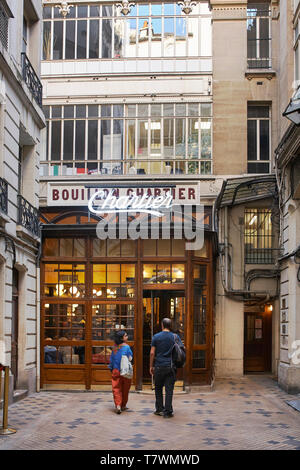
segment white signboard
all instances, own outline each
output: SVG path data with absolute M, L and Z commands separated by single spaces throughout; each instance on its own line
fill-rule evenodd
M 171 204 L 167 201 L 167 197 L 172 196 L 172 205 L 196 205 L 200 204 L 200 197 L 199 184 L 180 184 L 170 188 L 166 186 L 164 187 L 151 187 L 151 185 L 143 187 L 130 187 L 130 182 L 127 187 L 117 188 L 102 188 L 100 183 L 98 188 L 88 188 L 83 184 L 60 184 L 48 182 L 48 187 L 47 206 L 88 206 L 90 200 L 96 198 L 95 194 L 103 191 L 105 198 L 115 196 L 116 207 L 124 206 L 126 201 L 126 197 L 131 198 L 135 196 L 143 198 L 145 202 L 147 197 L 150 204 L 150 196 L 157 207 L 159 201 L 166 204 Z M 122 204 L 117 202 L 122 197 Z M 138 212 L 138 208 L 135 210 Z

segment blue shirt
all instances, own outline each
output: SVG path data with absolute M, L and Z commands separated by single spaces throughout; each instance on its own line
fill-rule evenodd
M 158 333 L 153 336 L 151 346 L 155 346 L 155 366 L 164 367 L 171 367 L 171 357 L 172 351 L 175 341 L 174 337 L 174 333 L 167 331 L 163 331 Z M 177 334 L 175 335 L 179 344 L 183 344 Z
M 111 354 L 110 359 L 109 369 L 111 370 L 116 369 L 120 370 L 120 364 L 122 355 L 127 355 L 128 358 L 133 358 L 133 354 L 131 349 L 129 345 L 125 344 L 118 349 L 114 348 Z

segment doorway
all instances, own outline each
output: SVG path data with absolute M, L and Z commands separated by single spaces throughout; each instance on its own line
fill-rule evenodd
M 271 358 L 272 336 L 272 315 L 269 313 L 264 311 L 262 312 L 245 312 L 245 321 L 244 330 L 245 334 L 244 341 L 244 372 L 267 372 L 271 371 Z
M 173 330 L 181 339 L 184 344 L 185 340 L 185 292 L 180 290 L 176 291 L 160 290 L 144 290 L 143 293 L 143 382 L 147 383 L 151 381 L 151 378 L 149 370 L 150 352 L 152 336 L 161 331 L 161 323 L 163 318 L 169 318 L 172 320 Z M 178 370 L 177 379 L 182 380 L 183 369 Z

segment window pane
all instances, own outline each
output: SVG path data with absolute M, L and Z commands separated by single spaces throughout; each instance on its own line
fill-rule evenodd
M 149 124 L 151 125 L 150 134 L 150 149 L 151 155 L 161 155 L 161 124 L 160 120 L 154 120 Z
M 152 240 L 148 239 L 150 240 L 143 240 L 143 256 L 156 256 L 156 240 Z
M 60 256 L 63 257 L 72 257 L 73 255 L 73 239 L 60 239 Z
M 53 49 L 53 60 L 61 60 L 62 58 L 63 37 L 63 25 L 62 21 L 55 21 L 54 24 L 54 28 Z
M 152 18 L 151 23 L 151 32 L 150 36 L 151 40 L 151 56 L 154 57 L 161 57 L 162 55 L 162 19 L 160 18 Z M 148 38 L 149 30 L 146 29 L 147 35 Z M 144 54 L 147 54 L 146 50 Z M 147 28 L 148 24 L 146 27 Z M 142 36 L 142 31 L 141 34 Z
M 148 155 L 148 121 L 138 121 L 138 158 L 143 157 Z M 146 128 L 147 125 L 147 130 Z
M 257 158 L 257 124 L 256 120 L 248 120 L 248 138 L 247 136 L 248 142 L 248 160 L 256 160 Z
M 130 158 L 134 158 L 135 154 L 135 121 L 131 120 L 127 122 L 128 130 L 128 147 L 127 151 L 129 159 Z
M 84 257 L 85 255 L 85 240 L 81 239 L 74 239 L 74 252 L 73 256 L 76 257 Z
M 102 58 L 112 58 L 112 20 L 102 20 Z M 108 7 L 102 7 L 104 9 Z
M 98 105 L 88 105 L 88 117 L 98 117 Z
M 52 125 L 51 144 L 51 159 L 54 160 L 60 160 L 61 146 L 61 121 L 52 121 Z
M 175 137 L 176 141 L 175 145 L 176 145 L 175 151 L 175 155 L 178 156 L 185 156 L 186 152 L 185 147 L 185 120 L 183 119 L 176 119 L 175 122 Z
M 73 118 L 74 116 L 74 106 L 72 105 L 65 105 L 64 108 L 64 117 L 67 118 Z
M 96 257 L 105 257 L 106 255 L 106 240 L 94 239 L 93 242 L 93 256 Z
M 101 121 L 101 152 L 103 160 L 110 160 L 111 158 L 111 121 L 109 120 L 105 120 Z
M 84 160 L 85 158 L 85 121 L 81 120 L 80 121 L 76 121 L 76 131 L 75 152 L 75 159 L 78 160 Z
M 201 135 L 201 158 L 211 158 L 211 120 L 207 119 L 201 119 L 200 123 Z
M 198 351 L 193 351 L 193 368 L 205 368 L 205 358 L 206 352 L 202 350 Z
M 43 246 L 43 255 L 46 256 L 58 256 L 58 241 L 57 239 L 53 239 L 47 238 L 49 239 L 45 239 Z
M 115 58 L 119 58 L 123 57 L 123 43 L 124 39 L 123 34 L 123 24 L 124 26 L 123 20 L 115 20 L 114 25 L 114 56 Z
M 74 126 L 74 121 L 64 121 L 64 143 L 63 156 L 63 160 L 73 160 L 73 146 Z
M 172 119 L 164 119 L 163 123 L 164 125 L 164 137 L 163 135 L 164 143 L 164 157 L 173 157 L 174 153 L 174 120 Z
M 110 257 L 120 257 L 120 240 L 113 240 L 107 239 L 107 256 Z
M 108 264 L 107 267 L 107 284 L 120 284 L 120 265 L 118 264 Z
M 260 160 L 269 160 L 270 156 L 269 143 L 269 121 L 265 120 L 261 120 L 260 123 Z
M 84 117 L 85 119 L 86 115 L 86 106 L 84 105 L 77 105 L 76 108 L 76 115 L 77 119 L 79 117 Z
M 158 240 L 157 241 L 157 255 L 160 256 L 170 256 L 171 254 L 171 240 L 160 239 Z
M 52 106 L 52 118 L 61 118 L 62 116 L 62 107 L 60 106 Z
M 51 58 L 51 22 L 44 22 L 43 25 L 43 60 L 50 60 Z
M 175 283 L 184 283 L 185 277 L 185 265 L 183 264 L 175 264 L 177 265 L 172 265 L 172 282 Z
M 78 4 L 77 9 L 77 16 L 82 18 L 86 18 L 87 16 L 87 6 L 79 6 Z
M 75 21 L 69 21 L 67 22 L 66 23 L 66 32 L 65 53 L 65 58 L 68 59 L 74 59 L 75 57 Z
M 88 159 L 91 160 L 96 160 L 97 158 L 98 137 L 98 121 L 90 120 L 88 122 Z
M 105 284 L 106 282 L 106 265 L 102 264 L 95 264 L 97 265 L 93 265 L 93 284 Z
M 77 59 L 86 58 L 86 51 L 87 31 L 87 21 L 85 20 L 79 20 L 81 21 L 77 21 Z
M 121 243 L 121 256 L 124 257 L 133 257 L 135 256 L 136 248 L 136 244 L 134 240 L 122 240 Z
M 198 156 L 199 143 L 198 140 L 199 127 L 199 123 L 198 119 L 188 119 L 188 157 L 193 158 L 197 158 Z
M 89 34 L 89 58 L 98 58 L 99 56 L 99 21 L 97 20 L 91 20 L 89 24 L 90 29 Z

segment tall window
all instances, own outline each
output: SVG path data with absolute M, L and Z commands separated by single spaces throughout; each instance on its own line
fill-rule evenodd
M 270 107 L 263 105 L 252 105 L 248 104 L 248 173 L 268 173 L 270 170 Z
M 272 228 L 271 210 L 267 209 L 245 209 L 245 225 L 244 223 L 245 230 L 244 236 L 245 244 L 245 263 L 252 264 L 272 264 L 274 260 L 274 238 Z
M 161 103 L 145 104 L 121 104 L 46 106 L 44 110 L 48 125 L 48 163 L 44 164 L 44 174 L 67 174 L 72 175 L 77 173 L 124 174 L 211 174 L 211 146 L 212 110 L 211 103 Z
M 247 63 L 249 68 L 271 68 L 271 12 L 269 3 L 253 3 L 248 1 L 247 14 Z
M 7 49 L 8 45 L 8 16 L 5 10 L 1 4 L 0 5 L 0 40 L 3 46 Z
M 98 3 L 77 5 L 73 6 L 66 18 L 62 18 L 56 7 L 44 6 L 44 23 L 43 60 L 82 59 L 118 59 L 132 57 L 150 57 L 211 56 L 211 14 L 208 8 L 208 2 L 195 5 L 190 15 L 186 16 L 176 2 L 162 2 L 155 4 L 149 1 L 148 3 L 137 3 L 127 16 L 122 15 L 116 5 L 110 5 Z

